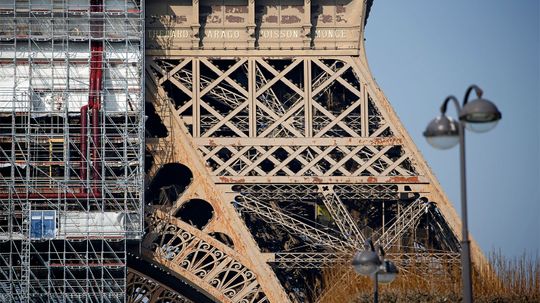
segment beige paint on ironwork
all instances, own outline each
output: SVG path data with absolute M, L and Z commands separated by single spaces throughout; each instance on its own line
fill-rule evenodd
M 149 208 L 147 217 L 151 232 L 144 240 L 144 256 L 221 302 L 238 302 L 254 293 L 261 294 L 270 302 L 288 302 L 289 298 L 269 264 L 269 254 L 262 253 L 245 224 L 231 203 L 237 195 L 230 189 L 233 184 L 313 184 L 328 185 L 325 204 L 344 233 L 353 233 L 352 247 L 357 247 L 364 237 L 357 227 L 351 228 L 352 217 L 339 215 L 345 211 L 332 186 L 336 184 L 397 184 L 401 190 L 406 186 L 436 204 L 457 238 L 461 225 L 459 218 L 428 166 L 370 73 L 363 46 L 364 0 L 299 0 L 193 1 L 147 1 L 146 25 L 147 77 L 147 100 L 152 101 L 169 132 L 168 138 L 147 141 L 156 162 L 148 177 L 152 176 L 161 164 L 181 163 L 189 167 L 193 174 L 193 182 L 171 208 Z M 214 210 L 213 219 L 201 230 L 197 230 L 172 216 L 181 205 L 192 198 L 200 198 L 209 202 Z M 394 242 L 423 214 L 423 206 L 414 206 L 403 213 L 398 222 L 379 239 L 386 245 Z M 219 287 L 223 281 L 211 282 L 223 271 L 232 270 L 233 266 L 243 272 L 244 286 L 231 292 L 227 287 Z M 293 229 L 301 224 L 278 212 L 274 216 L 255 201 L 251 210 L 265 216 L 270 224 L 282 224 Z M 210 271 L 190 264 L 190 255 L 202 246 L 205 254 L 220 252 Z M 156 242 L 165 230 L 166 225 L 187 242 L 169 255 L 165 244 Z M 173 105 L 163 86 L 166 82 L 186 96 L 185 103 Z M 337 85 L 347 91 L 347 101 L 334 110 L 332 92 Z M 234 247 L 228 247 L 210 236 L 209 232 L 221 232 L 233 239 Z M 481 266 L 486 260 L 476 242 L 472 241 L 473 260 Z M 296 230 L 315 239 L 332 238 L 307 228 Z M 207 96 L 224 104 L 231 110 L 224 112 L 216 109 Z M 247 85 L 236 82 L 233 75 L 241 73 L 247 78 Z M 400 150 L 399 157 L 391 157 L 387 154 L 392 147 Z M 274 153 L 281 149 L 286 156 L 278 159 Z M 287 61 L 284 66 L 274 66 L 275 60 Z M 279 96 L 277 84 L 288 93 Z M 299 163 L 299 170 L 289 167 L 292 162 Z M 262 167 L 262 162 L 271 163 L 271 168 Z M 231 155 L 224 159 L 219 153 Z M 209 78 L 204 71 L 213 73 Z M 313 69 L 320 70 L 315 76 Z

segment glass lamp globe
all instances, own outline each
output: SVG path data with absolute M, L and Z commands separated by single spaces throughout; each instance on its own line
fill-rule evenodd
M 477 123 L 473 123 L 469 122 L 465 123 L 465 127 L 469 130 L 478 133 L 482 133 L 487 132 L 495 128 L 498 123 L 498 121 L 492 121 L 494 122 Z
M 373 251 L 368 250 L 368 251 L 357 252 L 353 258 L 352 263 L 355 270 L 358 274 L 369 276 L 373 274 L 378 271 L 381 264 L 378 254 Z
M 438 149 L 448 149 L 453 147 L 459 143 L 459 125 L 457 121 L 443 114 L 430 122 L 427 127 L 423 134 L 426 138 L 429 144 Z
M 443 149 L 441 150 L 449 149 L 455 146 L 459 143 L 459 137 L 457 136 L 440 136 L 436 137 L 426 137 L 427 142 L 432 146 L 438 149 Z
M 398 273 L 398 270 L 394 263 L 388 260 L 384 260 L 383 264 L 381 265 L 381 269 L 378 274 L 378 281 L 381 283 L 385 284 L 390 283 L 395 280 L 396 277 Z
M 495 104 L 488 100 L 480 98 L 467 103 L 463 107 L 460 113 L 460 118 L 465 124 L 466 128 L 474 132 L 482 133 L 490 130 L 494 128 L 502 117 L 502 115 L 498 109 Z

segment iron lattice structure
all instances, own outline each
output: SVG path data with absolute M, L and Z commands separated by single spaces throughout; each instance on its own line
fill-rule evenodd
M 146 17 L 147 170 L 147 203 L 146 220 L 148 231 L 140 248 L 141 259 L 191 286 L 208 300 L 223 302 L 302 302 L 320 299 L 331 285 L 322 285 L 323 269 L 341 263 L 348 263 L 353 252 L 362 248 L 365 240 L 371 238 L 389 252 L 403 270 L 420 269 L 427 275 L 445 275 L 459 264 L 459 240 L 455 232 L 461 226 L 454 210 L 369 71 L 363 47 L 363 30 L 372 1 L 339 0 L 235 1 L 200 0 L 196 1 L 166 1 L 149 4 Z M 480 250 L 473 244 L 476 263 L 484 261 Z
M 127 241 L 142 238 L 143 226 L 144 127 L 143 88 L 143 7 L 141 1 L 20 0 L 0 2 L 0 302 L 124 302 L 127 283 Z

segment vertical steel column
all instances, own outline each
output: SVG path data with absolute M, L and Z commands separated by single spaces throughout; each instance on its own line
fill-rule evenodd
M 311 59 L 307 58 L 304 61 L 304 87 L 305 119 L 305 137 L 309 138 L 313 137 L 313 111 L 312 88 L 311 66 L 312 64 Z
M 248 78 L 248 93 L 249 93 L 248 97 L 249 107 L 248 105 L 249 111 L 248 113 L 249 117 L 249 137 L 257 137 L 257 127 L 256 122 L 257 118 L 256 115 L 257 111 L 256 100 L 256 71 L 255 67 L 256 63 L 255 59 L 249 57 L 248 62 L 248 72 L 247 70 Z
M 193 137 L 197 138 L 200 137 L 200 117 L 201 119 L 200 112 L 200 102 L 199 98 L 200 94 L 200 83 L 199 79 L 200 75 L 200 60 L 197 58 L 193 58 L 192 63 L 192 80 L 193 84 L 192 89 L 193 111 Z

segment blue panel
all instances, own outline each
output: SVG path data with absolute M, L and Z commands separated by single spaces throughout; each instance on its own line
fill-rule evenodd
M 56 211 L 32 211 L 31 214 L 30 239 L 51 239 L 55 238 L 56 232 Z
M 30 238 L 33 239 L 40 239 L 42 234 L 42 222 L 41 217 L 42 219 L 41 213 L 38 214 L 37 212 L 32 212 L 31 219 L 30 234 Z
M 42 238 L 49 239 L 53 239 L 55 236 L 56 230 L 56 226 L 55 219 L 56 215 L 54 211 L 44 211 L 43 213 L 42 234 Z

